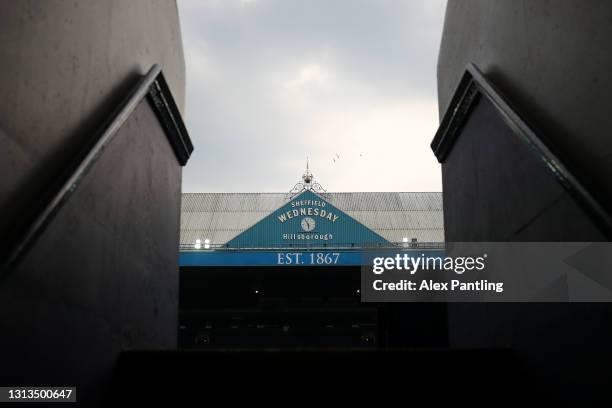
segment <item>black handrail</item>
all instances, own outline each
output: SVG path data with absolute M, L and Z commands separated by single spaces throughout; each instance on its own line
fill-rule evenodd
M 431 147 L 439 162 L 443 163 L 459 136 L 461 128 L 465 123 L 472 109 L 480 97 L 487 98 L 514 132 L 528 147 L 534 153 L 543 161 L 546 167 L 569 194 L 595 222 L 597 226 L 608 239 L 612 239 L 612 217 L 605 209 L 551 150 L 517 112 L 505 98 L 474 64 L 469 63 L 458 85 L 432 142 Z
M 104 128 L 94 145 L 81 157 L 76 160 L 77 165 L 60 185 L 59 189 L 52 194 L 50 199 L 22 232 L 17 237 L 2 263 L 3 270 L 11 268 L 21 257 L 59 210 L 80 185 L 84 177 L 101 155 L 117 133 L 143 99 L 147 96 L 158 119 L 166 132 L 175 154 L 181 166 L 185 164 L 194 149 L 159 65 L 155 63 L 149 71 L 138 83 Z

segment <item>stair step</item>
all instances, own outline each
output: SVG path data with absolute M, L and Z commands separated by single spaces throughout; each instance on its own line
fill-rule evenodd
M 369 393 L 371 397 L 380 392 L 411 393 L 462 393 L 477 388 L 479 396 L 505 394 L 508 399 L 508 384 L 518 385 L 524 377 L 512 352 L 504 349 L 478 349 L 462 350 L 435 348 L 431 349 L 322 349 L 226 350 L 133 351 L 122 353 L 117 369 L 113 397 L 123 400 L 142 401 L 142 396 L 154 391 L 156 396 L 151 399 L 193 396 L 200 401 L 212 398 L 239 399 L 245 401 L 261 398 L 268 400 L 281 396 L 301 400 L 305 398 L 315 401 L 332 398 L 340 398 L 344 401 L 358 401 Z

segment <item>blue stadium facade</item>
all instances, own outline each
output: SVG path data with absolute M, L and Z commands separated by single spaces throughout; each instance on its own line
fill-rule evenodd
M 308 169 L 291 193 L 183 193 L 181 232 L 181 295 L 179 343 L 184 348 L 303 347 L 375 347 L 387 345 L 418 345 L 444 338 L 444 330 L 418 330 L 418 322 L 413 321 L 412 328 L 404 328 L 392 318 L 406 307 L 360 303 L 360 266 L 365 253 L 372 250 L 420 251 L 442 246 L 444 237 L 441 193 L 403 193 L 393 192 L 329 193 L 322 189 Z M 422 317 L 444 320 L 445 312 L 439 305 L 429 305 Z

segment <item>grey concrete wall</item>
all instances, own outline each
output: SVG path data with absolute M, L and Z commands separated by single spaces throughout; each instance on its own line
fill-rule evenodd
M 490 101 L 482 97 L 473 108 L 456 141 L 442 165 L 445 230 L 445 241 L 450 242 L 516 242 L 567 241 L 571 242 L 588 241 L 605 241 L 605 237 L 594 222 L 559 182 L 539 156 L 508 126 L 499 112 Z
M 481 99 L 474 107 L 457 140 L 443 165 L 445 232 L 447 242 L 480 241 L 605 241 L 604 237 L 593 222 L 560 185 L 546 167 L 528 147 L 507 125 L 498 112 L 489 101 Z M 570 398 L 575 403 L 591 401 L 589 395 L 603 385 L 603 377 L 584 375 L 585 371 L 594 372 L 606 368 L 612 359 L 609 346 L 612 342 L 612 329 L 608 323 L 612 317 L 612 304 L 547 304 L 513 303 L 503 304 L 452 303 L 448 305 L 449 340 L 451 347 L 468 348 L 512 348 L 535 381 L 549 387 L 555 387 L 556 398 Z M 567 281 L 568 289 L 572 290 L 571 281 Z
M 604 1 L 577 1 L 449 0 L 438 64 L 439 109 L 444 113 L 467 63 L 474 62 L 551 148 L 609 211 L 612 194 L 612 139 L 607 136 L 612 123 L 610 95 L 612 91 L 612 48 L 608 45 L 612 34 L 612 3 Z M 489 102 L 481 100 L 474 108 L 442 167 L 446 241 L 605 241 L 596 224 L 554 179 L 538 159 L 512 131 Z M 512 347 L 542 393 L 551 390 L 551 398 L 583 405 L 603 396 L 600 390 L 607 385 L 605 373 L 612 362 L 610 321 L 612 308 L 609 304 L 448 304 L 449 342 L 453 347 Z
M 79 402 L 99 403 L 110 380 L 120 351 L 132 349 L 172 349 L 176 347 L 178 311 L 178 251 L 180 206 L 181 170 L 174 153 L 155 115 L 147 101 L 143 101 L 105 150 L 79 187 L 36 241 L 17 268 L 9 271 L 0 286 L 0 384 L 59 384 L 77 386 Z
M 112 0 L 90 1 L 39 0 L 23 1 L 0 0 L 0 60 L 2 64 L 0 80 L 0 173 L 4 175 L 0 182 L 0 238 L 4 242 L 11 220 L 21 211 L 23 203 L 32 201 L 62 170 L 70 159 L 93 137 L 134 84 L 137 77 L 147 72 L 154 63 L 160 63 L 178 106 L 182 110 L 184 106 L 185 68 L 176 1 L 154 0 Z
M 181 167 L 158 120 L 147 101 L 142 101 L 103 153 L 78 188 L 43 231 L 15 269 L 10 270 L 0 279 L 0 383 L 5 384 L 77 384 L 80 402 L 98 402 L 111 376 L 119 351 L 134 348 L 176 348 L 178 301 L 178 246 L 180 209 Z M 65 169 L 95 140 L 139 80 L 154 64 L 159 62 L 180 111 L 184 108 L 185 70 L 176 1 L 144 0 L 65 1 L 61 0 L 23 1 L 0 0 L 0 96 L 0 238 L 4 250 L 17 237 L 14 230 L 32 220 L 27 213 L 36 209 L 36 203 L 46 204 L 44 195 L 59 180 L 65 179 Z
M 612 37 L 612 4 L 606 0 L 517 1 L 513 0 L 449 0 L 438 62 L 438 89 L 440 114 L 444 113 L 466 64 L 473 61 L 509 99 L 523 115 L 550 143 L 551 147 L 559 153 L 607 208 L 612 211 L 612 185 L 609 181 L 612 170 L 612 138 L 608 137 L 612 122 L 610 107 L 612 52 L 609 42 Z

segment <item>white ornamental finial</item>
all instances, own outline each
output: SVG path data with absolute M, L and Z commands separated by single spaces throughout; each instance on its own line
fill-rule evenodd
M 313 179 L 313 175 L 309 170 L 309 165 L 308 156 L 307 158 L 307 164 L 305 172 L 302 177 L 303 182 L 304 181 L 306 190 L 307 189 L 310 189 L 310 183 L 311 183 Z
M 302 176 L 302 182 L 297 183 L 291 190 L 289 193 L 289 199 L 290 199 L 301 193 L 306 190 L 311 190 L 321 195 L 326 196 L 326 190 L 318 183 L 314 182 L 314 175 L 310 172 L 309 167 L 309 159 L 307 156 L 307 162 L 306 169 Z

